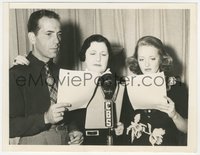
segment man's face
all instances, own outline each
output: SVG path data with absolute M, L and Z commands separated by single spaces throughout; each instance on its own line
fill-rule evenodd
M 61 30 L 60 28 L 61 26 L 59 21 L 53 18 L 43 17 L 39 20 L 39 30 L 37 34 L 32 34 L 34 38 L 32 44 L 34 45 L 34 49 L 33 54 L 40 60 L 45 62 L 49 61 L 49 59 L 56 57 L 59 50 L 61 35 Z

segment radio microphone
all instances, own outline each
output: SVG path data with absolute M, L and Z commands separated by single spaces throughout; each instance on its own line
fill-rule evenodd
M 102 88 L 104 94 L 105 100 L 104 104 L 105 114 L 105 126 L 109 128 L 109 133 L 107 137 L 107 143 L 108 145 L 112 145 L 113 143 L 112 132 L 114 125 L 114 103 L 112 99 L 116 88 L 116 85 L 115 80 L 111 73 L 106 73 L 108 74 L 104 74 L 100 79 L 101 88 Z

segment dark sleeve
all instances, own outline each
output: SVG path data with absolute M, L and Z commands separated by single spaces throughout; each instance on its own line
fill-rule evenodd
M 17 137 L 30 136 L 38 133 L 45 129 L 44 116 L 44 114 L 39 114 L 27 115 L 26 112 L 26 103 L 25 94 L 26 92 L 23 86 L 20 86 L 16 81 L 16 77 L 17 77 L 14 71 L 10 70 L 9 85 L 9 118 L 10 116 L 9 125 L 9 131 L 10 135 L 9 136 L 10 138 Z
M 180 82 L 177 82 L 177 84 L 171 87 L 171 89 L 168 94 L 168 96 L 172 99 L 175 104 L 176 111 L 184 118 L 188 118 L 188 90 L 185 84 Z
M 78 109 L 76 110 L 70 111 L 65 113 L 64 120 L 65 123 L 68 127 L 69 132 L 75 130 L 82 131 L 83 133 L 85 123 L 85 119 L 86 109 Z
M 131 123 L 132 120 L 133 122 L 133 112 L 134 112 L 130 101 L 128 95 L 126 87 L 125 89 L 122 102 L 122 108 L 120 118 L 120 123 L 121 121 L 124 125 L 124 130 L 122 135 L 120 136 L 115 136 L 115 140 L 114 140 L 116 145 L 129 145 L 129 137 L 126 133 L 127 131 L 127 127 L 129 127 Z
M 133 109 L 130 101 L 129 98 L 126 87 L 125 89 L 123 99 L 122 105 L 122 109 L 121 113 L 120 120 L 124 125 L 125 129 L 131 124 L 131 121 L 133 121 L 133 114 L 134 110 Z

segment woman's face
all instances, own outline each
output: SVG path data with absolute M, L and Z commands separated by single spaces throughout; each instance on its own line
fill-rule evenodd
M 159 72 L 160 60 L 159 52 L 158 49 L 153 46 L 143 45 L 145 46 L 139 46 L 138 51 L 138 60 L 139 66 L 143 74 L 146 74 Z
M 86 57 L 85 62 L 86 68 L 90 71 L 99 72 L 97 73 L 102 73 L 106 70 L 108 62 L 108 60 L 109 56 L 107 47 L 105 43 L 103 42 L 99 42 L 93 41 L 95 42 L 91 42 L 90 46 L 86 51 L 86 55 L 85 53 Z

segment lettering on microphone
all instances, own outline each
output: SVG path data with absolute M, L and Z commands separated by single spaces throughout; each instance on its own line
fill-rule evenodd
M 106 101 L 105 104 L 105 126 L 108 127 L 112 127 L 112 107 L 110 106 L 112 106 L 110 101 Z

